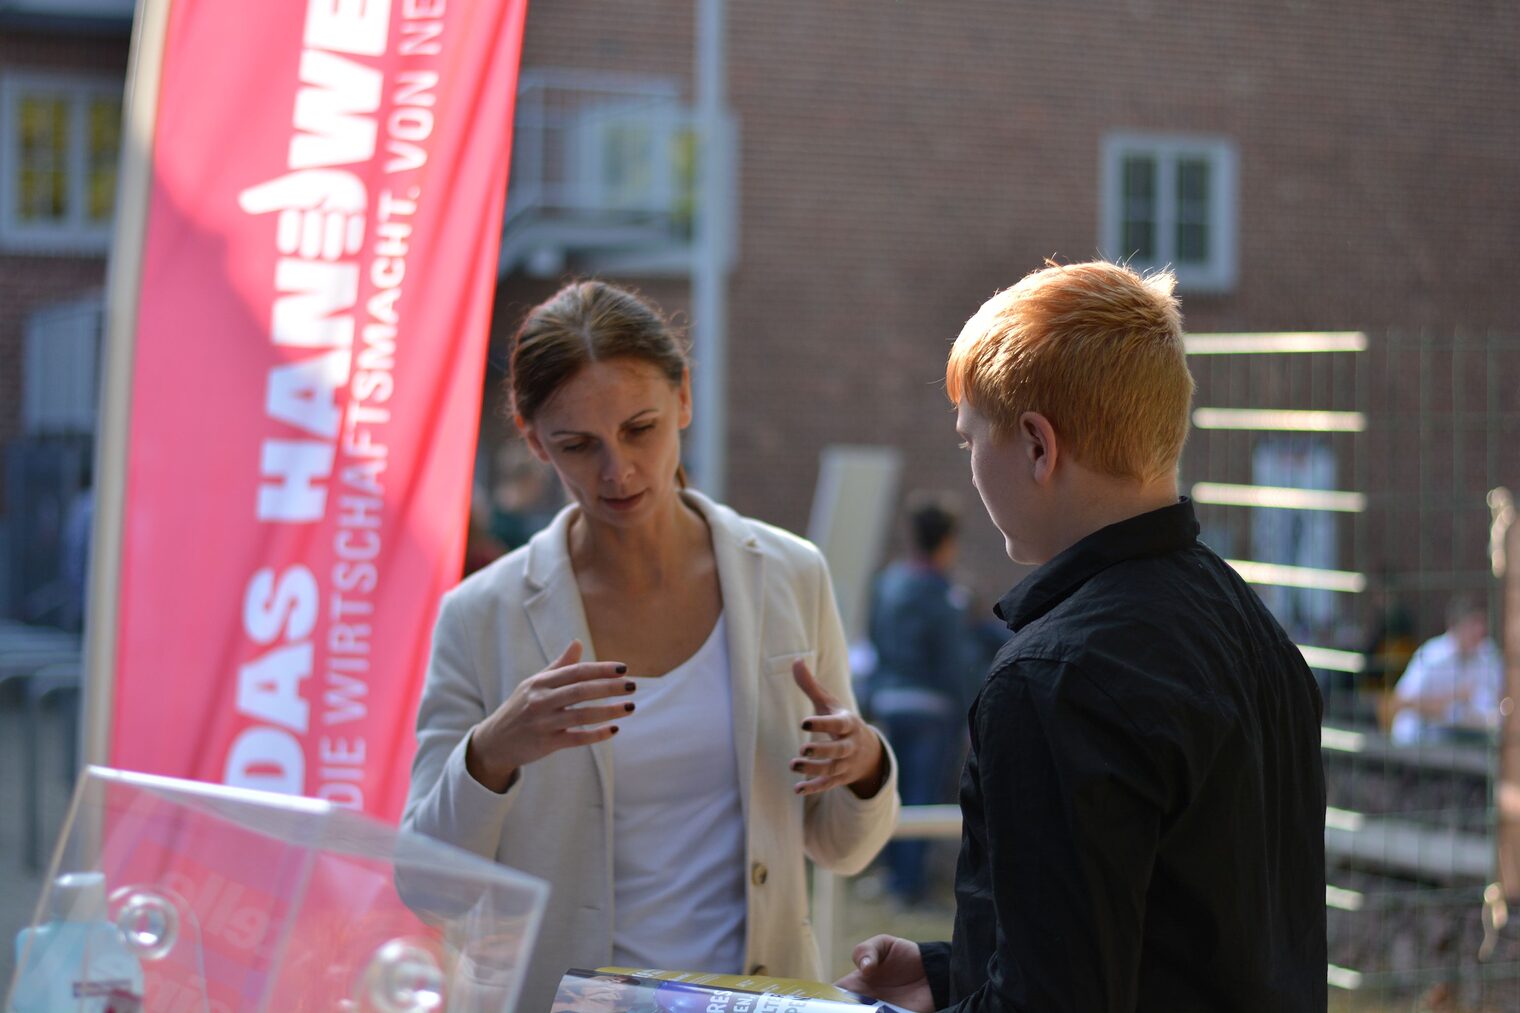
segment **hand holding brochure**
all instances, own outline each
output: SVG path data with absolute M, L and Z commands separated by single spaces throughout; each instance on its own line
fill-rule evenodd
M 905 1013 L 898 1007 L 825 984 L 794 979 L 657 970 L 641 970 L 611 967 L 594 970 L 570 969 L 562 979 L 550 1013 Z

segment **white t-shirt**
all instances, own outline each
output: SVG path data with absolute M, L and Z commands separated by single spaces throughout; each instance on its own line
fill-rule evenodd
M 662 677 L 638 679 L 635 712 L 619 723 L 620 733 L 611 740 L 616 767 L 614 797 L 614 903 L 613 962 L 618 966 L 742 973 L 746 923 L 745 882 L 745 833 L 733 732 L 729 659 L 724 620 L 721 616 L 705 643 L 691 658 Z
M 1464 688 L 1471 690 L 1468 701 L 1455 700 L 1439 720 L 1431 720 L 1412 710 L 1403 710 L 1395 716 L 1391 730 L 1392 741 L 1401 744 L 1417 743 L 1428 729 L 1459 726 L 1493 728 L 1498 720 L 1498 703 L 1502 695 L 1503 661 L 1492 640 L 1484 639 L 1469 657 L 1460 656 L 1455 638 L 1448 633 L 1431 639 L 1417 650 L 1395 687 L 1395 697 L 1401 701 L 1448 694 Z

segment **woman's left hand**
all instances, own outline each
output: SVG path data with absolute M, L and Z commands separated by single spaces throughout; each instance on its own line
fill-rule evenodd
M 848 786 L 859 798 L 871 798 L 880 790 L 886 774 L 886 753 L 878 734 L 855 713 L 844 707 L 820 685 L 804 661 L 798 660 L 792 665 L 795 682 L 814 704 L 815 714 L 801 722 L 801 730 L 813 736 L 802 745 L 801 754 L 791 761 L 790 769 L 807 777 L 793 789 L 800 795 L 817 794 L 842 785 Z

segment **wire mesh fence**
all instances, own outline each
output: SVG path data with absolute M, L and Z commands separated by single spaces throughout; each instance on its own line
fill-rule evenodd
M 1329 806 L 1326 819 L 1330 983 L 1339 1008 L 1520 1009 L 1520 931 L 1506 917 L 1520 884 L 1500 882 L 1500 855 L 1513 846 L 1505 806 L 1520 785 L 1499 756 L 1516 729 L 1510 702 L 1520 698 L 1512 647 L 1508 669 L 1489 631 L 1516 632 L 1504 622 L 1502 526 L 1513 513 L 1506 491 L 1520 483 L 1520 339 L 1505 334 L 1337 333 L 1198 335 L 1189 339 L 1190 364 L 1199 382 L 1192 435 L 1183 463 L 1184 486 L 1195 497 L 1206 540 L 1252 582 L 1303 650 L 1325 696 L 1324 752 Z

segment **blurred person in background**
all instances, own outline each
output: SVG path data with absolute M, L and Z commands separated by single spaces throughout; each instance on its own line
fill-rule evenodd
M 1391 578 L 1383 576 L 1373 584 L 1367 597 L 1368 620 L 1363 637 L 1363 668 L 1356 681 L 1357 686 L 1378 691 L 1391 692 L 1419 645 L 1412 615 L 1393 586 Z
M 1413 655 L 1395 687 L 1391 736 L 1395 743 L 1403 745 L 1485 737 L 1498 727 L 1504 676 L 1503 658 L 1488 634 L 1487 612 L 1468 597 L 1457 597 L 1448 604 L 1446 632 L 1425 642 Z
M 92 466 L 88 460 L 83 464 L 79 487 L 68 504 L 61 537 L 61 577 L 65 594 L 60 624 L 62 628 L 72 631 L 81 630 L 85 624 L 88 586 L 94 500 L 92 474 Z
M 975 485 L 1014 562 L 1037 566 L 997 606 L 1013 635 L 1000 651 L 971 711 L 971 749 L 960 788 L 963 825 L 953 942 L 924 943 L 879 935 L 855 947 L 856 971 L 839 984 L 915 1010 L 972 1013 L 1133 1011 L 1323 1011 L 1327 1007 L 1324 836 L 1325 787 L 1319 746 L 1321 697 L 1301 653 L 1251 588 L 1201 541 L 1192 503 L 1178 496 L 1177 473 L 1193 391 L 1172 274 L 1141 276 L 1122 266 L 1097 262 L 1044 268 L 990 299 L 964 327 L 951 352 L 945 378 Z
M 808 923 L 807 859 L 845 875 L 858 872 L 876 855 L 896 824 L 896 766 L 883 739 L 855 713 L 842 626 L 822 553 L 795 535 L 746 517 L 685 487 L 679 436 L 693 418 L 686 349 L 656 310 L 626 290 L 595 281 L 571 284 L 529 312 L 514 339 L 510 383 L 515 422 L 535 457 L 552 466 L 571 502 L 530 541 L 462 582 L 441 601 L 417 722 L 418 743 L 402 825 L 553 883 L 520 1008 L 545 1010 L 566 968 L 611 965 L 818 978 L 821 959 Z
M 463 575 L 467 576 L 484 567 L 508 551 L 508 546 L 495 537 L 490 528 L 491 511 L 488 498 L 483 489 L 478 485 L 473 487 L 466 528 L 466 540 L 463 569 Z
M 509 441 L 498 448 L 493 457 L 494 480 L 489 495 L 489 533 L 509 550 L 525 545 L 531 537 L 550 523 L 563 504 L 563 498 L 557 494 L 551 467 L 534 458 L 524 445 L 517 441 Z
M 1355 673 L 1339 672 L 1327 673 L 1324 679 L 1326 721 L 1366 722 L 1387 731 L 1393 716 L 1394 692 L 1396 684 L 1419 646 L 1413 617 L 1389 574 L 1383 573 L 1371 578 L 1366 596 L 1366 614 L 1361 637 L 1362 671 Z
M 877 662 L 870 679 L 867 709 L 887 734 L 899 762 L 899 787 L 903 805 L 924 805 L 953 801 L 952 770 L 959 763 L 966 702 L 964 695 L 969 652 L 965 593 L 953 585 L 950 577 L 958 552 L 959 509 L 950 497 L 916 493 L 908 498 L 906 517 L 909 557 L 890 563 L 875 582 L 869 628 Z M 918 906 L 925 898 L 927 840 L 894 840 L 887 845 L 888 888 L 899 903 Z

